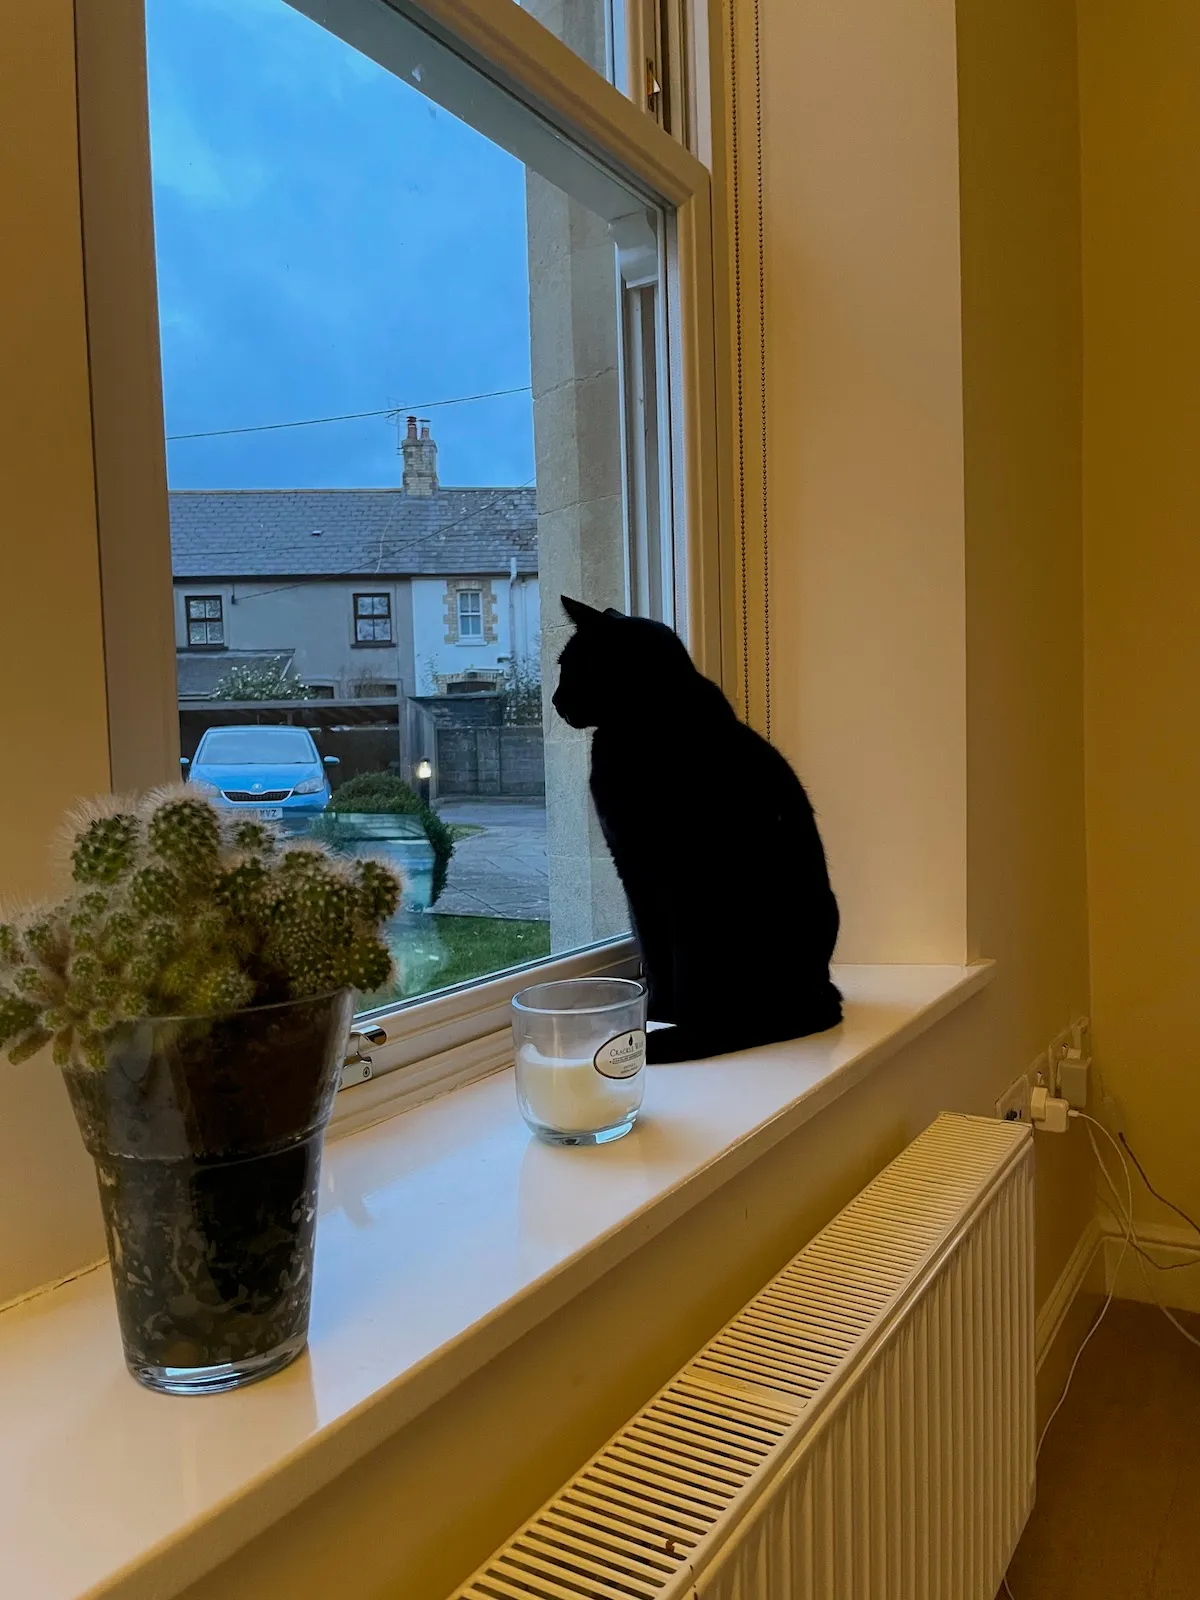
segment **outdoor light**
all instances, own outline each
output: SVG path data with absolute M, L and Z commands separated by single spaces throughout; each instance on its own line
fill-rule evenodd
M 416 774 L 419 780 L 424 781 L 428 781 L 432 776 L 432 765 L 428 759 L 423 759 L 417 763 Z

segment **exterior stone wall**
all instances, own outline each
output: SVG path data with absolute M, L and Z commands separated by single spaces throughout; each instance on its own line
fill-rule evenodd
M 460 590 L 480 590 L 482 614 L 482 644 L 494 644 L 498 638 L 498 612 L 497 599 L 492 579 L 485 577 L 466 577 L 447 578 L 444 612 L 445 630 L 444 643 L 455 644 L 460 642 L 458 607 L 458 594 Z
M 607 223 L 535 173 L 527 172 L 527 209 L 542 648 L 543 713 L 552 950 L 565 950 L 625 931 L 630 926 L 625 900 L 593 810 L 588 789 L 589 735 L 568 728 L 555 714 L 549 701 L 557 684 L 556 660 L 571 632 L 558 598 L 565 592 L 600 607 L 625 604 L 623 474 L 615 248 Z M 602 73 L 605 69 L 605 26 L 602 0 L 527 0 L 527 9 Z

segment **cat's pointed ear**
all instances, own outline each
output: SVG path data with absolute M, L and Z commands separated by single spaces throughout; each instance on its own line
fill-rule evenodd
M 606 608 L 603 614 L 606 618 L 618 620 L 627 620 L 625 613 L 622 613 L 618 608 L 610 606 Z
M 578 627 L 593 624 L 602 618 L 603 613 L 581 601 L 575 599 L 566 595 L 561 595 L 560 600 L 567 615 Z

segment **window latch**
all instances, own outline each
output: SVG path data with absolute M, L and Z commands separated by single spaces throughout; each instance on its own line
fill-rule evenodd
M 351 1032 L 349 1039 L 349 1049 L 344 1061 L 340 1085 L 340 1090 L 372 1078 L 373 1071 L 371 1055 L 365 1053 L 365 1046 L 380 1046 L 386 1043 L 388 1037 L 385 1030 L 377 1026 L 370 1025 Z
M 655 62 L 647 57 L 645 64 L 645 83 L 646 109 L 650 112 L 654 112 L 658 109 L 657 103 L 662 91 L 662 86 L 658 79 Z

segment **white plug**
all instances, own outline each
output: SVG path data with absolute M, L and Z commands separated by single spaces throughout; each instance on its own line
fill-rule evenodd
M 1081 1108 L 1087 1106 L 1091 1060 L 1080 1048 L 1070 1047 L 1063 1053 L 1058 1065 L 1058 1091 L 1072 1108 Z
M 1043 1086 L 1037 1086 L 1032 1090 L 1030 1100 L 1030 1110 L 1031 1120 L 1034 1126 L 1052 1133 L 1063 1133 L 1067 1131 L 1071 1107 L 1066 1099 L 1051 1096 L 1048 1089 Z

